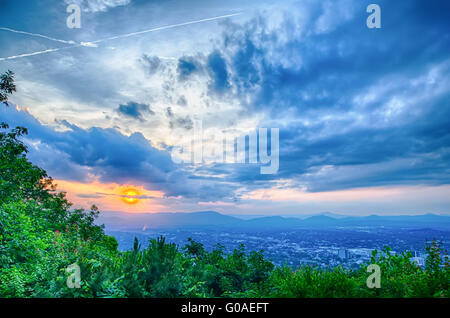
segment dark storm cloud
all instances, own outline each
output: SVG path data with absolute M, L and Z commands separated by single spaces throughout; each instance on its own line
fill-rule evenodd
M 329 32 L 319 33 L 310 30 L 302 37 L 294 37 L 289 35 L 299 22 L 294 18 L 286 17 L 281 27 L 273 30 L 268 27 L 268 20 L 262 17 L 253 20 L 244 27 L 232 26 L 225 35 L 221 51 L 230 61 L 229 67 L 233 71 L 232 82 L 239 90 L 240 95 L 247 96 L 253 89 L 257 88 L 249 107 L 266 107 L 271 111 L 278 111 L 280 107 L 295 107 L 300 115 L 308 110 L 315 110 L 323 108 L 335 110 L 348 108 L 349 99 L 353 97 L 354 93 L 363 90 L 384 76 L 398 73 L 410 76 L 421 74 L 431 64 L 447 59 L 450 46 L 449 36 L 449 24 L 438 23 L 430 16 L 422 17 L 423 5 L 418 1 L 411 1 L 407 3 L 396 1 L 381 1 L 383 16 L 383 27 L 378 30 L 369 30 L 365 24 L 365 8 L 369 1 L 356 2 L 355 16 L 350 20 L 339 25 Z M 323 13 L 318 5 L 309 9 L 311 28 Z M 279 63 L 282 57 L 287 57 L 288 63 Z M 288 42 L 283 42 L 282 37 L 289 37 Z M 444 8 L 450 6 L 443 3 Z M 280 54 L 273 57 L 274 52 Z M 300 66 L 294 67 L 297 62 Z
M 228 70 L 227 69 L 227 63 L 220 51 L 216 50 L 205 56 L 201 55 L 193 56 L 184 56 L 178 59 L 177 73 L 180 81 L 185 81 L 190 78 L 191 74 L 198 73 L 205 74 L 208 76 L 209 88 L 210 93 L 221 95 L 230 87 Z
M 170 157 L 167 153 L 160 151 L 152 146 L 140 133 L 135 133 L 129 136 L 125 136 L 115 129 L 106 129 L 95 127 L 86 130 L 62 121 L 70 130 L 62 132 L 58 132 L 49 127 L 41 125 L 35 118 L 25 111 L 16 111 L 12 107 L 3 111 L 6 116 L 7 121 L 11 126 L 20 125 L 26 126 L 30 132 L 28 138 L 36 140 L 57 151 L 66 155 L 70 162 L 81 167 L 88 167 L 95 168 L 104 182 L 124 182 L 128 178 L 138 178 L 142 180 L 146 180 L 150 183 L 159 183 L 164 182 L 166 174 L 175 169 Z
M 189 78 L 189 76 L 195 72 L 199 71 L 202 67 L 200 63 L 196 58 L 188 56 L 187 56 L 180 58 L 178 61 L 177 71 L 178 75 L 180 81 L 183 81 Z
M 117 112 L 126 116 L 141 120 L 143 120 L 146 113 L 152 115 L 156 114 L 151 110 L 149 105 L 145 104 L 141 104 L 134 102 L 128 102 L 127 104 L 121 105 L 117 108 Z
M 135 133 L 129 136 L 124 135 L 115 129 L 106 129 L 95 127 L 88 129 L 83 129 L 64 121 L 58 122 L 71 130 L 60 132 L 42 124 L 26 111 L 17 111 L 11 103 L 9 107 L 0 107 L 0 118 L 12 127 L 19 126 L 28 127 L 29 135 L 25 138 L 30 150 L 29 156 L 33 163 L 47 170 L 52 177 L 82 182 L 88 182 L 93 173 L 100 181 L 107 183 L 112 182 L 122 184 L 131 183 L 144 186 L 148 189 L 163 191 L 168 196 L 182 196 L 188 198 L 196 198 L 200 196 L 206 200 L 212 200 L 220 196 L 224 198 L 230 196 L 232 187 L 226 185 L 220 186 L 209 181 L 192 178 L 191 174 L 185 171 L 182 166 L 174 164 L 169 151 L 156 149 L 141 133 Z
M 153 75 L 163 68 L 163 66 L 162 62 L 160 58 L 156 56 L 150 56 L 146 54 L 145 53 L 142 57 L 141 62 L 146 68 L 147 72 L 149 75 Z
M 210 85 L 210 89 L 215 92 L 220 94 L 224 92 L 229 86 L 227 69 L 226 62 L 219 52 L 215 51 L 208 56 L 207 64 L 210 75 L 212 81 Z
M 260 175 L 247 166 L 224 168 L 229 180 L 243 183 L 250 187 L 257 181 L 292 177 L 298 185 L 306 185 L 310 191 L 315 191 L 397 184 L 450 184 L 449 150 L 450 146 L 450 60 L 450 20 L 445 16 L 450 8 L 449 2 L 435 2 L 429 6 L 421 1 L 379 1 L 382 11 L 382 29 L 368 29 L 365 22 L 368 15 L 365 10 L 370 1 L 342 2 L 348 6 L 349 18 L 339 17 L 324 31 L 316 28 L 316 23 L 326 16 L 326 6 L 318 3 L 304 6 L 303 22 L 287 12 L 277 28 L 270 27 L 267 19 L 263 14 L 244 25 L 228 24 L 221 43 L 208 55 L 206 62 L 211 89 L 219 93 L 232 86 L 236 97 L 240 98 L 248 113 L 264 112 L 269 120 L 260 124 L 264 127 L 277 127 L 277 122 L 282 123 L 280 134 L 280 169 L 277 175 Z M 302 23 L 307 25 L 306 30 L 296 37 L 293 31 Z M 299 119 L 286 126 L 285 119 Z

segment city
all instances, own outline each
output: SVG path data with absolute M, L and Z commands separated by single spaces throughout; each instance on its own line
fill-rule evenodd
M 168 242 L 176 243 L 179 247 L 183 247 L 187 242 L 188 237 L 202 244 L 208 251 L 217 248 L 219 243 L 224 247 L 224 251 L 230 253 L 242 243 L 247 251 L 263 251 L 266 258 L 270 260 L 277 266 L 288 265 L 295 268 L 304 265 L 309 265 L 322 268 L 331 267 L 340 265 L 351 268 L 357 268 L 362 264 L 370 262 L 372 250 L 381 251 L 385 245 L 391 247 L 393 254 L 409 251 L 414 255 L 413 261 L 420 266 L 425 265 L 425 246 L 430 240 L 435 239 L 440 241 L 448 247 L 450 232 L 425 229 L 396 229 L 348 230 L 344 229 L 330 230 L 308 230 L 278 231 L 245 232 L 227 230 L 227 232 L 208 230 L 178 230 L 127 232 L 112 231 L 107 233 L 116 237 L 119 243 L 119 249 L 127 250 L 132 248 L 134 237 L 138 238 L 144 248 L 147 244 L 149 239 L 163 235 Z

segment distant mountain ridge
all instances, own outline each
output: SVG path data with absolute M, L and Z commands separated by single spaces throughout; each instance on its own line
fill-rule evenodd
M 216 224 L 225 225 L 230 225 L 235 224 L 241 221 L 240 219 L 230 216 L 224 215 L 214 211 L 204 211 L 200 212 L 194 212 L 188 213 L 182 212 L 146 213 L 133 213 L 107 212 L 102 214 L 99 219 L 100 223 L 104 223 L 108 227 L 108 223 L 112 225 L 117 225 L 121 224 L 124 227 L 134 228 L 138 227 L 139 228 L 145 227 L 150 228 L 166 228 L 193 226 L 207 226 Z
M 239 218 L 235 216 L 227 215 L 212 211 L 203 211 L 199 212 L 132 213 L 110 212 L 101 213 L 97 222 L 105 225 L 108 230 L 132 230 L 171 229 L 178 228 L 182 229 L 209 228 L 240 229 L 260 230 L 283 229 L 320 228 L 333 228 L 346 227 L 350 228 L 369 227 L 425 228 L 431 227 L 433 228 L 450 229 L 450 216 L 444 215 L 429 214 L 408 216 L 381 216 L 377 215 L 363 216 L 346 216 L 326 213 L 310 216 L 302 219 L 297 217 L 275 216 L 264 216 L 252 218 Z

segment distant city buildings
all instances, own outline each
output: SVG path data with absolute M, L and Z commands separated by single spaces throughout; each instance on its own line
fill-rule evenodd
M 147 246 L 150 238 L 162 235 L 166 237 L 167 241 L 175 243 L 182 248 L 190 237 L 204 245 L 205 249 L 209 251 L 215 248 L 217 243 L 225 247 L 224 252 L 229 254 L 243 242 L 247 251 L 256 251 L 263 250 L 266 258 L 270 260 L 277 266 L 287 265 L 296 268 L 302 266 L 310 266 L 322 268 L 327 268 L 331 266 L 342 266 L 346 268 L 357 268 L 361 265 L 370 263 L 372 258 L 372 251 L 377 250 L 376 259 L 383 255 L 382 248 L 387 245 L 392 248 L 389 253 L 393 255 L 406 251 L 412 251 L 414 256 L 410 258 L 411 262 L 422 268 L 425 267 L 427 254 L 424 248 L 424 239 L 417 236 L 419 232 L 422 236 L 431 236 L 429 230 L 417 231 L 412 232 L 395 229 L 374 229 L 369 234 L 351 230 L 328 231 L 316 230 L 268 231 L 231 231 L 204 229 L 187 230 L 169 229 L 158 231 L 148 229 L 139 233 L 133 232 L 108 232 L 118 238 L 120 250 L 128 250 L 132 248 L 134 237 L 137 236 L 143 247 Z M 367 235 L 374 235 L 374 239 L 368 240 Z M 392 237 L 402 237 L 393 241 Z
M 346 249 L 339 249 L 338 253 L 338 257 L 342 260 L 346 260 L 350 258 L 350 255 L 348 250 Z
M 410 258 L 410 261 L 417 266 L 422 267 L 426 266 L 425 265 L 425 257 L 419 256 L 417 256 L 417 252 L 415 252 L 415 256 Z

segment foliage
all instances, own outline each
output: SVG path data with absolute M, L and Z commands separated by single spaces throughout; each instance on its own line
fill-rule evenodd
M 4 102 L 7 106 L 8 95 L 12 94 L 15 90 L 16 92 L 16 87 L 14 83 L 14 74 L 12 71 L 8 70 L 8 71 L 0 76 L 0 102 Z
M 339 267 L 327 269 L 319 269 L 307 266 L 295 269 L 286 266 L 277 268 L 269 261 L 265 259 L 262 251 L 246 252 L 243 244 L 228 255 L 220 244 L 209 253 L 201 244 L 190 239 L 182 249 L 161 237 L 151 240 L 144 250 L 136 238 L 133 250 L 119 253 L 117 241 L 104 233 L 103 227 L 94 223 L 100 211 L 94 206 L 88 211 L 73 209 L 65 194 L 56 191 L 56 186 L 44 170 L 33 165 L 27 158 L 27 146 L 20 140 L 27 132 L 26 128 L 17 127 L 9 131 L 8 124 L 1 124 L 0 137 L 0 297 L 449 297 L 449 258 L 439 242 L 433 241 L 427 248 L 428 255 L 425 268 L 418 267 L 410 262 L 411 253 L 396 255 L 387 247 L 380 252 L 373 252 L 371 263 L 380 265 L 382 277 L 381 289 L 369 289 L 366 285 L 366 263 L 357 270 L 350 270 Z M 15 89 L 12 71 L 0 77 L 0 102 L 4 102 Z M 70 274 L 66 270 L 70 264 L 77 264 L 81 270 L 80 288 L 69 288 L 66 282 Z

